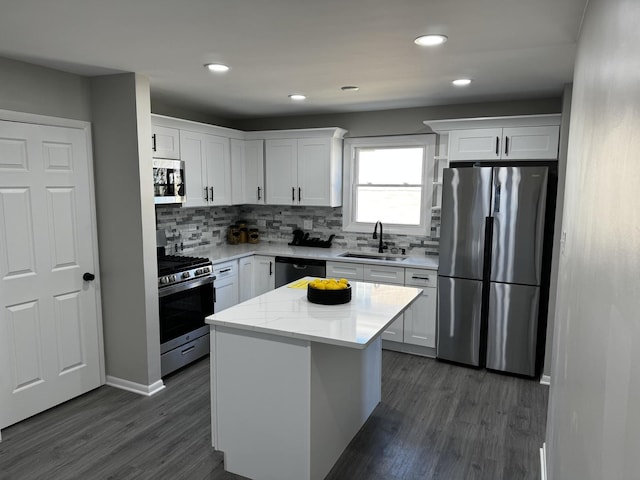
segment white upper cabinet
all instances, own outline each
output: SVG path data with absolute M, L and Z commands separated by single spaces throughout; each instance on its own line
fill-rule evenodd
M 185 207 L 202 206 L 227 205 L 231 204 L 231 167 L 229 145 L 229 138 L 182 130 L 180 136 L 182 159 L 185 163 L 185 185 L 187 201 Z
M 541 115 L 537 116 L 499 117 L 476 119 L 424 121 L 437 133 L 449 133 L 449 161 L 502 160 L 556 160 L 558 156 L 560 115 Z
M 266 185 L 266 202 L 269 204 L 297 204 L 296 198 L 297 182 L 297 139 L 277 139 L 275 140 L 266 140 L 265 145 Z
M 502 135 L 502 128 L 497 128 L 487 129 L 480 128 L 468 130 L 455 130 L 450 132 L 449 137 L 449 160 L 500 159 L 500 143 Z
M 278 205 L 325 206 L 340 206 L 342 202 L 341 194 L 342 186 L 342 138 L 346 131 L 337 129 L 326 129 L 278 132 L 275 135 L 298 137 L 296 138 L 266 138 L 265 145 L 266 204 Z M 274 132 L 260 132 L 269 137 L 274 136 Z M 307 137 L 305 133 L 315 133 Z
M 185 173 L 186 207 L 247 204 L 297 205 L 305 206 L 342 206 L 342 139 L 347 130 L 333 127 L 312 129 L 246 132 L 153 114 L 152 119 L 154 157 L 182 159 L 185 163 Z
M 180 144 L 179 139 L 180 133 L 178 129 L 176 128 L 165 127 L 152 124 L 152 142 L 153 158 L 180 159 Z
M 559 126 L 542 126 L 538 127 L 515 127 L 503 129 L 502 156 L 503 159 L 546 159 L 554 160 L 558 158 L 559 134 Z
M 264 170 L 264 140 L 249 140 L 231 139 L 231 148 L 232 204 L 265 204 Z

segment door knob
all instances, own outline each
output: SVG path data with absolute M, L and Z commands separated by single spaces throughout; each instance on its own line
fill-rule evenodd
M 87 272 L 85 272 L 82 277 L 84 281 L 92 281 L 95 279 L 95 275 L 91 273 Z

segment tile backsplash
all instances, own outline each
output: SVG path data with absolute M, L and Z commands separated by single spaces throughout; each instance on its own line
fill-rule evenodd
M 257 228 L 260 233 L 260 240 L 281 243 L 288 243 L 293 239 L 292 231 L 298 228 L 310 233 L 310 237 L 319 237 L 322 241 L 334 234 L 333 245 L 347 249 L 376 249 L 379 241 L 372 238 L 372 232 L 362 233 L 342 232 L 342 208 L 318 207 L 245 205 L 235 206 L 189 208 L 171 205 L 157 205 L 156 210 L 156 229 L 165 231 L 168 245 L 167 251 L 174 252 L 176 248 L 182 253 L 187 254 L 196 247 L 222 245 L 227 243 L 227 228 L 239 221 L 245 222 L 248 228 Z M 407 253 L 432 255 L 437 256 L 439 241 L 438 237 L 440 222 L 439 212 L 435 211 L 432 217 L 430 236 L 416 236 L 384 234 L 384 242 L 391 248 L 405 248 Z M 305 228 L 305 224 L 311 224 L 313 228 Z

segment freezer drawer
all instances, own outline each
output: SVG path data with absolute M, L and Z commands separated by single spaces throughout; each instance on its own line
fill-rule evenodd
M 538 321 L 539 287 L 531 286 L 496 283 L 491 282 L 490 287 L 490 296 L 489 305 L 486 368 L 522 375 L 535 376 L 536 372 L 536 361 Z
M 461 279 L 438 276 L 438 299 L 437 358 L 461 363 L 474 366 L 480 366 L 480 350 L 482 298 L 482 281 Z

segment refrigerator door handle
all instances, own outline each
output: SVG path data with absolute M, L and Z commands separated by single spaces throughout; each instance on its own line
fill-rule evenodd
M 499 213 L 500 211 L 500 203 L 501 189 L 501 185 L 499 184 L 495 186 L 494 203 L 494 213 Z
M 499 151 L 499 147 L 500 137 L 498 136 L 496 136 L 496 150 L 495 148 L 496 157 L 499 157 L 500 153 Z

